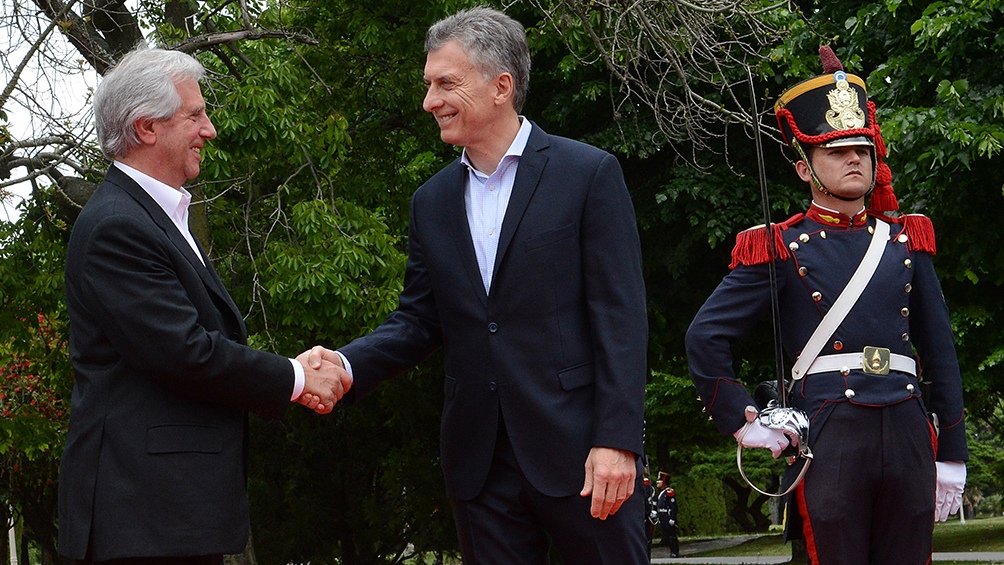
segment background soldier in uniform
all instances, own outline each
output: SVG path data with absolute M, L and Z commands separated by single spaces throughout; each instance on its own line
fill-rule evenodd
M 669 486 L 668 474 L 661 472 L 657 484 L 658 493 L 657 506 L 657 512 L 662 535 L 660 546 L 670 546 L 670 557 L 674 558 L 679 556 L 679 542 L 677 532 L 677 523 L 678 509 L 675 490 Z

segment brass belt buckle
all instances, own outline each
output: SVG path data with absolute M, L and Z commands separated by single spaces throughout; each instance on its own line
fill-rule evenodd
M 890 351 L 888 348 L 869 346 L 865 346 L 863 352 L 863 371 L 868 374 L 879 375 L 888 375 L 890 368 Z

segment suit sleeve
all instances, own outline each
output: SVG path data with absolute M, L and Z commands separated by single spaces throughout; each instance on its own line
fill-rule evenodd
M 242 345 L 243 335 L 235 330 L 230 336 L 215 328 L 227 327 L 220 308 L 212 306 L 214 300 L 202 284 L 192 266 L 176 252 L 163 232 L 156 232 L 147 224 L 125 215 L 111 215 L 96 224 L 88 239 L 80 269 L 80 290 L 89 309 L 88 319 L 97 324 L 120 359 L 100 361 L 124 363 L 132 367 L 133 373 L 146 375 L 163 387 L 183 397 L 237 408 L 279 414 L 288 406 L 294 380 L 293 369 L 287 358 Z M 193 300 L 199 300 L 203 308 L 198 308 Z
M 596 371 L 596 395 L 593 445 L 627 450 L 642 454 L 644 395 L 647 376 L 648 327 L 646 297 L 638 232 L 633 206 L 616 157 L 606 154 L 599 163 L 585 205 L 582 221 L 582 248 L 585 294 L 591 327 Z
M 409 226 L 409 252 L 406 268 L 404 286 L 399 298 L 399 306 L 385 321 L 372 332 L 339 349 L 352 365 L 354 383 L 349 392 L 349 400 L 354 401 L 372 392 L 383 381 L 397 377 L 412 369 L 442 345 L 442 332 L 416 219 L 417 194 L 413 196 Z

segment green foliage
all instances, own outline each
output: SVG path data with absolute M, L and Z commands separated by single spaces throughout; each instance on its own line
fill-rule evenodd
M 730 493 L 723 485 L 720 470 L 715 466 L 707 464 L 692 466 L 683 478 L 674 480 L 674 485 L 678 498 L 680 530 L 685 535 L 708 535 L 722 533 L 722 524 L 727 522 L 727 498 Z
M 687 375 L 679 376 L 653 371 L 646 389 L 645 411 L 646 417 L 646 448 L 655 465 L 650 465 L 650 471 L 655 476 L 659 470 L 675 473 L 684 462 L 691 463 L 691 446 L 700 445 L 715 444 L 719 442 L 718 432 L 710 423 Z M 679 426 L 679 422 L 702 422 L 700 425 Z
M 402 287 L 405 257 L 395 248 L 396 238 L 388 234 L 386 225 L 368 211 L 350 202 L 338 199 L 335 208 L 320 200 L 298 202 L 291 207 L 289 222 L 290 236 L 269 239 L 263 258 L 266 265 L 264 286 L 269 300 L 269 310 L 282 312 L 279 324 L 290 327 L 286 334 L 294 331 L 325 341 L 341 339 L 372 327 L 392 310 Z
M 59 453 L 65 438 L 66 412 L 60 393 L 64 391 L 66 359 L 61 358 L 65 344 L 56 329 L 65 330 L 65 324 L 57 319 L 50 319 L 40 312 L 37 324 L 25 324 L 32 336 L 24 350 L 11 340 L 0 345 L 0 358 L 4 363 L 0 368 L 0 456 L 10 457 L 8 467 L 16 472 L 18 460 L 32 461 L 52 453 Z
M 322 418 L 300 407 L 293 407 L 282 421 L 255 422 L 252 431 L 257 453 L 253 454 L 250 491 L 257 554 L 261 562 L 368 563 L 399 563 L 409 542 L 422 551 L 456 548 L 449 505 L 444 497 L 436 443 L 438 438 L 438 412 L 421 408 L 442 403 L 441 378 L 424 370 L 397 381 L 353 407 L 338 406 L 335 414 Z
M 974 518 L 974 514 L 988 516 L 999 515 L 1004 508 L 1002 501 L 1003 491 L 999 477 L 1004 476 L 1004 440 L 992 427 L 978 422 L 970 422 L 967 429 L 971 459 L 967 465 L 967 481 L 964 496 L 965 510 L 967 518 Z M 999 410 L 996 416 L 999 418 L 1004 416 Z
M 44 202 L 45 191 L 39 190 L 37 199 L 22 204 L 20 219 L 14 223 L 0 223 L 0 376 L 0 503 L 11 505 L 24 526 L 24 537 L 37 544 L 48 555 L 55 555 L 56 533 L 56 478 L 66 430 L 72 377 L 66 344 L 67 325 L 62 297 L 63 256 L 65 252 L 65 225 L 51 213 L 52 208 Z

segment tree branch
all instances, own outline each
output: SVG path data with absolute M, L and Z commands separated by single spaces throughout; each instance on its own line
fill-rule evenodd
M 648 108 L 662 139 L 653 139 L 657 144 L 667 143 L 674 147 L 689 147 L 692 154 L 688 160 L 696 165 L 702 152 L 724 153 L 726 149 L 727 126 L 734 123 L 751 126 L 760 116 L 752 116 L 748 108 L 744 69 L 763 59 L 762 51 L 787 32 L 766 16 L 790 5 L 789 0 L 523 0 L 541 10 L 555 29 L 561 34 L 574 56 L 586 66 L 601 61 L 620 88 L 610 89 L 616 118 L 639 107 Z M 596 51 L 584 50 L 578 37 L 585 33 Z M 768 134 L 774 136 L 776 131 L 767 127 Z
M 60 0 L 32 0 L 52 22 L 58 25 L 70 42 L 98 73 L 103 75 L 115 63 L 115 57 L 107 43 L 97 32 L 93 25 L 77 14 L 71 9 L 77 0 L 72 0 L 68 3 L 64 3 Z
M 253 40 L 271 38 L 279 38 L 312 45 L 317 45 L 319 41 L 306 35 L 278 30 L 246 30 L 230 31 L 206 34 L 190 38 L 171 47 L 182 52 L 190 53 L 206 49 L 210 47 L 231 43 L 243 40 Z

